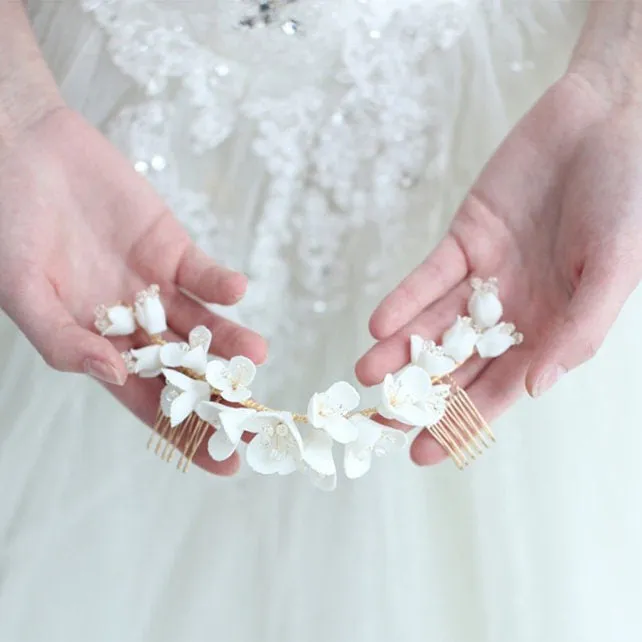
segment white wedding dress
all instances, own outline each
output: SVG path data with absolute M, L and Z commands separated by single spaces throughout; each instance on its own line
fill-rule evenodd
M 599 356 L 538 402 L 524 400 L 495 425 L 500 442 L 464 474 L 450 464 L 420 470 L 403 454 L 378 462 L 369 476 L 355 483 L 342 479 L 336 493 L 321 493 L 302 477 L 266 478 L 243 471 L 234 480 L 215 478 L 195 469 L 184 477 L 145 450 L 147 432 L 92 380 L 48 371 L 32 348 L 5 319 L 1 324 L 0 538 L 0 641 L 15 642 L 592 642 L 642 639 L 642 622 L 637 615 L 642 594 L 642 405 L 635 396 L 642 353 L 637 326 L 642 298 L 634 295 Z M 261 373 L 261 398 L 292 409 L 303 408 L 310 393 L 351 374 L 354 362 L 369 344 L 366 320 L 380 297 L 431 249 L 481 166 L 510 127 L 563 69 L 582 22 L 583 3 L 486 0 L 190 0 L 33 0 L 28 4 L 41 45 L 69 103 L 102 129 L 155 186 L 204 249 L 251 277 L 250 292 L 235 314 L 271 340 L 271 360 Z

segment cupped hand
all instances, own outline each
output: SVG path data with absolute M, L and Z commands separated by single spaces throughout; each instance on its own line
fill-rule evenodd
M 437 339 L 459 313 L 464 315 L 470 276 L 498 277 L 506 320 L 514 322 L 526 341 L 491 363 L 474 357 L 459 370 L 456 377 L 489 421 L 509 406 L 526 389 L 534 396 L 544 393 L 564 374 L 591 358 L 598 350 L 623 305 L 642 277 L 642 114 L 638 105 L 609 105 L 584 77 L 570 73 L 551 88 L 511 133 L 491 159 L 454 218 L 449 233 L 423 263 L 384 299 L 371 318 L 371 332 L 378 342 L 357 364 L 357 376 L 366 386 L 380 382 L 386 372 L 395 371 L 408 361 L 408 337 L 414 333 Z M 446 455 L 425 429 L 413 443 L 411 455 L 418 464 L 438 463 Z
M 128 337 L 114 342 L 98 335 L 93 328 L 95 305 L 131 301 L 136 292 L 155 282 L 160 285 L 172 334 L 185 338 L 192 327 L 205 324 L 213 333 L 212 351 L 224 358 L 242 354 L 260 364 L 266 357 L 266 344 L 260 336 L 208 311 L 185 292 L 209 303 L 234 304 L 243 296 L 247 284 L 244 276 L 217 265 L 195 246 L 181 226 L 151 187 L 107 140 L 75 113 L 62 107 L 0 147 L 0 304 L 52 367 L 64 371 L 88 373 L 101 380 L 111 392 L 147 424 L 153 424 L 162 382 L 128 377 L 120 352 L 133 346 Z M 235 472 L 239 456 L 217 465 L 200 452 L 194 461 L 221 475 Z

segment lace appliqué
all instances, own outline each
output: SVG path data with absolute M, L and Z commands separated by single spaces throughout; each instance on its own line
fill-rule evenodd
M 253 283 L 240 309 L 243 320 L 270 338 L 273 360 L 286 353 L 289 359 L 309 358 L 322 331 L 332 332 L 333 321 L 355 292 L 361 297 L 377 296 L 398 277 L 401 255 L 424 241 L 433 226 L 430 201 L 422 203 L 425 216 L 417 216 L 412 204 L 415 193 L 430 194 L 430 186 L 444 177 L 455 92 L 438 72 L 440 55 L 454 45 L 465 31 L 479 0 L 387 0 L 293 3 L 291 19 L 297 21 L 296 31 L 259 29 L 246 32 L 232 28 L 242 8 L 237 0 L 184 3 L 137 0 L 82 0 L 83 9 L 91 13 L 109 36 L 109 50 L 114 63 L 142 89 L 139 103 L 127 105 L 108 125 L 110 137 L 130 157 L 136 168 L 148 177 L 202 247 L 218 258 L 248 272 Z M 177 165 L 217 150 L 241 125 L 244 133 L 253 128 L 251 148 L 265 166 L 265 194 L 246 234 L 243 256 L 233 256 L 231 239 L 238 222 L 232 213 L 219 212 L 206 179 L 192 186 Z M 209 31 L 213 45 L 203 43 Z M 278 377 L 269 382 L 278 388 Z

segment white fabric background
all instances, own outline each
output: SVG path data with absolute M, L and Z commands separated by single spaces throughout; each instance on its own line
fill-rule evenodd
M 337 493 L 325 495 L 298 478 L 266 479 L 243 473 L 235 480 L 217 480 L 197 470 L 180 477 L 145 451 L 146 431 L 95 384 L 83 378 L 51 372 L 6 319 L 0 325 L 0 490 L 0 639 L 4 642 L 299 642 L 542 642 L 593 642 L 640 639 L 642 624 L 637 614 L 642 592 L 642 472 L 642 415 L 637 368 L 642 356 L 638 334 L 642 292 L 630 301 L 600 355 L 538 402 L 524 400 L 495 425 L 500 442 L 464 475 L 448 464 L 429 470 L 416 469 L 404 455 L 381 462 L 364 481 L 341 484 Z M 448 114 L 454 128 L 451 165 L 443 180 L 443 223 L 498 139 L 561 68 L 571 43 L 569 32 L 551 27 L 539 37 L 546 43 L 535 72 L 502 79 L 495 75 L 497 52 L 512 46 L 508 38 L 490 44 L 478 29 L 462 39 L 455 54 L 468 72 L 460 81 L 470 99 Z M 73 1 L 32 5 L 43 46 L 69 100 L 100 125 L 127 92 L 128 83 L 111 64 L 101 32 Z M 301 375 L 301 386 L 283 392 L 284 403 L 303 404 L 311 388 L 328 376 L 349 376 L 352 360 L 366 344 L 367 301 L 326 321 L 330 329 L 351 327 L 351 339 L 331 345 L 333 354 Z M 285 362 L 275 362 L 271 371 L 287 370 Z M 239 185 L 254 179 L 239 173 Z M 447 77 L 452 68 L 435 69 Z

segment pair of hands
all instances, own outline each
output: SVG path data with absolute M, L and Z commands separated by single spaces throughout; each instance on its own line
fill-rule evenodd
M 357 363 L 356 374 L 364 385 L 374 385 L 406 363 L 409 334 L 437 338 L 463 308 L 469 292 L 468 275 L 498 276 L 507 318 L 515 322 L 526 338 L 523 345 L 490 364 L 472 358 L 456 375 L 485 417 L 492 420 L 526 389 L 540 395 L 564 373 L 593 356 L 642 273 L 642 217 L 637 204 L 642 196 L 642 130 L 633 108 L 609 106 L 582 76 L 570 73 L 550 89 L 510 135 L 489 162 L 453 220 L 450 231 L 434 252 L 382 302 L 371 318 L 371 331 L 378 343 Z M 162 382 L 128 377 L 119 352 L 130 345 L 101 338 L 93 330 L 93 309 L 97 303 L 116 301 L 152 283 L 159 283 L 167 300 L 170 328 L 183 338 L 194 325 L 205 324 L 213 330 L 213 351 L 226 359 L 240 353 L 261 364 L 268 350 L 262 337 L 204 309 L 181 290 L 210 302 L 231 305 L 244 296 L 246 277 L 219 266 L 199 251 L 150 186 L 106 140 L 79 116 L 63 107 L 51 112 L 0 148 L 0 303 L 52 367 L 65 371 L 86 372 L 100 379 L 119 400 L 146 423 L 153 424 Z M 447 456 L 424 429 L 413 443 L 411 455 L 418 464 L 434 464 Z M 203 464 L 213 473 L 232 474 L 239 464 L 236 457 L 227 462 Z

